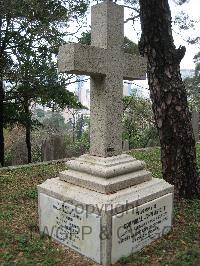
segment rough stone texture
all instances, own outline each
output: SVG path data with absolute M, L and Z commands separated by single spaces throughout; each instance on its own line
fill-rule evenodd
M 108 49 L 100 48 L 94 46 L 84 45 L 76 43 L 70 43 L 62 46 L 59 50 L 59 57 L 58 66 L 60 72 L 68 72 L 73 74 L 82 75 L 89 75 L 93 77 L 102 78 L 108 74 L 111 62 L 108 60 L 113 58 L 115 55 L 113 51 Z M 141 80 L 146 79 L 146 74 L 145 76 L 146 68 L 146 61 L 142 58 L 136 55 L 129 54 L 123 52 L 123 49 L 119 49 L 118 54 L 119 54 L 118 59 L 113 62 L 120 66 L 123 77 L 123 79 L 132 80 Z M 114 72 L 114 68 L 112 71 Z
M 157 219 L 158 213 L 167 211 L 167 224 L 164 219 L 161 222 L 158 233 L 160 233 L 160 229 L 166 225 L 171 227 L 171 221 L 172 217 L 171 210 L 168 206 L 172 206 L 172 199 L 173 187 L 163 180 L 156 179 L 119 191 L 116 193 L 107 195 L 76 186 L 60 180 L 59 178 L 54 178 L 46 181 L 38 187 L 39 197 L 40 231 L 44 231 L 45 225 L 48 229 L 48 234 L 62 243 L 73 247 L 79 252 L 92 258 L 99 263 L 99 255 L 100 257 L 100 263 L 105 266 L 109 266 L 111 262 L 115 262 L 122 254 L 127 255 L 127 249 L 123 247 L 117 257 L 115 250 L 116 249 L 111 246 L 119 248 L 116 242 L 116 230 L 122 226 L 135 218 L 135 212 L 142 209 L 146 211 L 149 210 L 149 205 L 156 210 L 155 217 Z M 68 230 L 68 233 L 74 232 L 72 229 L 85 225 L 86 226 L 90 225 L 91 220 L 91 228 L 97 228 L 88 235 L 90 241 L 79 239 L 77 245 L 73 245 L 71 237 L 70 239 L 71 243 L 65 243 L 62 239 L 58 239 L 58 235 L 53 234 L 51 229 L 59 225 L 63 236 L 63 228 Z M 79 223 L 71 221 L 70 228 L 68 225 L 68 219 L 74 219 L 75 215 L 67 208 L 70 204 L 73 210 L 78 208 L 82 210 L 81 215 L 83 214 L 90 218 L 83 223 L 82 222 L 82 218 Z M 96 254 L 88 251 L 91 243 L 91 238 L 95 244 L 93 250 L 98 250 L 100 240 L 100 254 Z M 169 195 L 166 207 L 162 210 L 160 210 L 160 203 L 165 195 Z M 52 215 L 53 209 L 56 209 L 62 212 L 58 215 Z M 135 247 L 130 251 L 131 246 L 128 245 L 129 248 L 128 253 L 135 252 L 139 247 Z M 45 205 L 44 194 L 50 202 Z M 150 225 L 155 226 L 153 219 L 148 226 L 150 231 Z M 101 221 L 100 234 L 98 234 L 99 230 L 99 221 Z M 154 239 L 148 239 L 149 244 Z M 127 229 L 128 236 L 131 230 Z M 140 245 L 145 246 L 144 242 L 140 243 Z M 134 215 L 130 215 L 131 211 Z M 153 232 L 157 233 L 157 229 Z M 93 218 L 97 215 L 96 219 Z
M 110 1 L 106 1 L 92 7 L 91 46 L 76 44 L 68 44 L 60 48 L 58 59 L 59 69 L 62 72 L 87 75 L 91 75 L 91 112 L 90 116 L 91 122 L 90 138 L 91 142 L 90 154 L 97 156 L 106 157 L 118 155 L 122 153 L 122 118 L 123 106 L 122 102 L 123 94 L 123 79 L 127 79 L 131 80 L 138 79 L 145 79 L 146 69 L 146 63 L 144 59 L 134 55 L 127 54 L 123 52 L 124 29 L 124 14 L 123 7 L 116 4 Z
M 65 157 L 65 149 L 64 140 L 64 136 L 58 135 L 52 135 L 52 136 L 45 140 L 43 144 L 41 149 L 42 151 L 42 161 L 48 161 L 61 159 Z
M 59 178 L 49 179 L 38 187 L 39 199 L 40 231 L 46 225 L 61 225 L 61 232 L 71 236 L 72 232 L 75 232 L 75 239 L 69 243 L 63 243 L 92 258 L 103 265 L 108 266 L 122 255 L 130 254 L 131 243 L 127 244 L 129 249 L 119 248 L 116 233 L 117 227 L 130 222 L 135 216 L 129 212 L 140 210 L 148 211 L 154 208 L 156 212 L 156 218 L 161 207 L 163 213 L 167 209 L 167 225 L 171 225 L 171 215 L 173 187 L 163 180 L 152 178 L 151 174 L 145 170 L 145 164 L 128 155 L 122 154 L 122 105 L 123 79 L 143 79 L 146 72 L 146 62 L 139 57 L 125 54 L 122 48 L 124 38 L 123 29 L 123 7 L 107 0 L 102 3 L 92 7 L 92 46 L 83 46 L 79 44 L 69 44 L 61 48 L 59 54 L 59 69 L 63 72 L 79 74 L 86 74 L 91 76 L 91 128 L 90 132 L 91 146 L 90 155 L 84 155 L 79 158 L 67 163 L 69 170 L 61 172 Z M 93 251 L 89 252 L 91 241 L 80 241 L 80 231 L 76 233 L 76 229 L 82 226 L 83 217 L 79 221 L 73 221 L 76 216 L 73 212 L 77 207 L 82 209 L 92 222 L 91 227 L 96 228 L 94 235 L 90 236 L 94 244 Z M 150 221 L 148 231 L 157 231 L 154 221 Z M 165 225 L 165 221 L 160 219 L 158 229 Z M 59 215 L 51 214 L 55 208 L 59 211 Z M 124 214 L 126 218 L 119 220 L 118 215 Z M 101 225 L 99 237 L 95 234 L 99 232 L 99 220 Z M 168 202 L 163 201 L 163 197 L 168 197 Z M 58 235 L 53 235 L 54 239 L 58 239 Z M 129 228 L 125 233 L 130 235 Z M 166 206 L 162 208 L 162 201 Z M 88 225 L 88 220 L 83 225 Z M 140 224 L 145 231 L 145 226 Z M 95 221 L 95 215 L 99 216 Z M 146 244 L 142 242 L 141 247 Z M 134 247 L 133 252 L 138 248 Z M 149 244 L 152 239 L 148 239 Z
M 136 160 L 136 159 L 131 156 L 126 154 L 122 154 L 117 156 L 103 158 L 103 157 L 92 156 L 88 154 L 86 154 L 76 159 L 83 162 L 87 162 L 93 164 L 95 164 L 106 167 L 115 166 L 119 164 L 122 164 L 132 162 Z
M 199 123 L 200 117 L 199 112 L 196 111 L 192 111 L 192 125 L 195 138 L 195 141 L 198 142 L 199 140 Z
M 124 11 L 123 7 L 115 4 L 110 1 L 103 1 L 105 2 L 98 4 L 100 5 L 95 5 L 92 7 L 91 18 L 91 26 L 92 24 L 91 33 L 92 42 L 91 44 L 97 47 L 108 49 L 121 49 L 123 44 L 124 38 Z
M 88 206 L 92 206 L 91 212 L 98 214 L 100 210 L 105 210 L 113 215 L 124 211 L 123 207 L 126 203 L 127 210 L 137 206 L 139 206 L 147 202 L 163 196 L 169 193 L 173 193 L 173 186 L 164 181 L 160 179 L 154 178 L 150 181 L 134 186 L 121 190 L 115 193 L 109 195 L 100 193 L 68 183 L 57 178 L 47 180 L 42 184 L 38 186 L 38 192 L 46 194 L 57 199 L 68 203 L 77 206 L 81 206 L 83 209 L 88 211 Z M 118 206 L 122 206 L 121 208 Z
M 68 161 L 66 164 L 68 168 L 68 169 L 86 173 L 96 176 L 102 177 L 105 178 L 109 178 L 129 173 L 131 173 L 144 169 L 145 165 L 144 161 L 139 161 L 133 158 L 132 156 L 128 155 L 121 155 L 113 157 L 110 157 L 109 160 L 103 159 L 103 161 L 101 157 L 92 156 L 88 155 L 83 155 L 78 158 L 74 160 Z
M 151 173 L 145 170 L 145 163 L 141 161 L 136 160 L 131 156 L 125 154 L 117 156 L 104 158 L 88 155 L 84 155 L 74 160 L 69 161 L 66 163 L 68 170 L 61 172 L 59 176 L 61 180 L 83 187 L 102 193 L 113 193 L 117 191 L 140 183 L 148 181 L 152 179 Z
M 145 80 L 146 78 L 146 60 L 136 55 L 131 55 L 127 53 L 124 53 L 123 68 L 123 76 L 125 80 Z
M 123 151 L 126 152 L 130 150 L 129 145 L 129 141 L 128 140 L 124 140 L 123 143 Z
M 107 193 L 105 194 L 113 193 L 119 190 L 132 186 L 148 181 L 152 179 L 152 177 L 151 173 L 145 170 L 141 170 L 134 173 L 126 174 L 115 177 L 108 179 L 88 174 L 77 172 L 79 171 L 68 171 L 70 170 L 62 172 L 59 176 L 61 180 L 83 187 L 102 193 Z
M 25 140 L 21 140 L 23 141 L 20 141 L 14 145 L 11 152 L 12 156 L 12 165 L 22 165 L 27 163 L 28 161 L 28 153 L 26 144 Z
M 97 47 L 75 43 L 70 43 L 60 47 L 59 54 L 58 66 L 60 72 L 69 72 L 73 74 L 82 75 L 106 75 L 106 51 L 105 49 L 101 49 Z

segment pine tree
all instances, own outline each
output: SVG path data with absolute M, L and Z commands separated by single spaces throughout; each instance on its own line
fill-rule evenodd
M 164 179 L 175 186 L 175 192 L 177 196 L 188 198 L 200 197 L 200 181 L 197 169 L 195 143 L 191 122 L 191 115 L 188 106 L 186 90 L 180 74 L 180 63 L 185 53 L 185 47 L 180 47 L 176 49 L 172 35 L 171 22 L 171 15 L 168 0 L 140 0 L 140 15 L 142 30 L 142 35 L 139 45 L 140 53 L 147 58 L 148 70 L 148 79 L 150 90 L 150 94 L 153 106 L 153 110 L 161 144 L 161 156 L 163 176 Z

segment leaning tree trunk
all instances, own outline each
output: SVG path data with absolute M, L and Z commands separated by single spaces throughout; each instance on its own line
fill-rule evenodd
M 185 53 L 185 47 L 180 47 L 176 49 L 172 35 L 171 22 L 171 15 L 168 0 L 140 0 L 140 14 L 142 30 L 142 34 L 139 46 L 140 54 L 147 57 L 148 71 L 148 79 L 150 90 L 150 95 L 153 105 L 153 110 L 161 144 L 161 158 L 163 175 L 164 179 L 175 186 L 175 192 L 177 196 L 187 198 L 199 197 L 199 178 L 197 169 L 196 158 L 195 143 L 193 131 L 191 123 L 191 116 L 188 107 L 186 91 L 180 73 L 180 63 Z
M 4 110 L 4 93 L 3 82 L 4 81 L 0 80 L 0 165 L 3 166 L 4 166 L 4 135 L 3 131 L 4 125 L 4 116 L 3 118 Z

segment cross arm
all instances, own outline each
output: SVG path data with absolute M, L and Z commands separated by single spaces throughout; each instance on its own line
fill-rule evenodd
M 94 46 L 71 43 L 72 44 L 67 44 L 61 47 L 60 46 L 58 57 L 58 68 L 60 72 L 64 72 L 72 74 L 85 75 L 105 75 L 106 73 L 106 50 L 102 48 L 94 47 Z
M 124 57 L 123 61 L 124 66 L 123 77 L 125 80 L 144 80 L 146 79 L 147 65 L 146 59 L 137 55 L 127 54 L 129 53 L 124 53 Z

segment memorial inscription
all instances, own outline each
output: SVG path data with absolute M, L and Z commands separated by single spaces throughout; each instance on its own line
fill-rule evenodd
M 40 214 L 40 232 L 50 236 L 61 243 L 68 246 L 98 262 L 100 262 L 100 241 L 99 237 L 100 233 L 100 223 L 101 217 L 97 215 L 93 214 L 88 215 L 86 211 L 78 207 L 62 201 L 58 200 L 54 198 L 41 193 L 40 196 L 40 207 L 43 211 Z M 93 241 L 95 241 L 95 245 L 93 245 Z
M 172 193 L 171 193 L 158 199 L 152 201 L 130 210 L 125 212 L 122 216 L 117 215 L 113 216 L 112 239 L 112 263 L 116 262 L 120 257 L 128 255 L 132 252 L 139 250 L 154 240 L 159 238 L 163 235 L 169 232 L 171 228 L 172 206 Z

